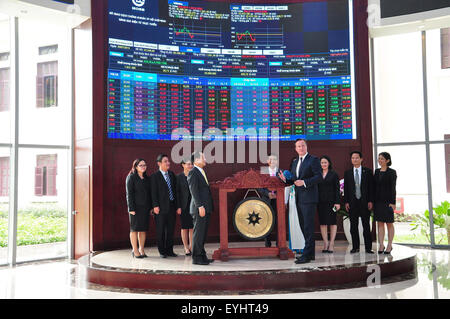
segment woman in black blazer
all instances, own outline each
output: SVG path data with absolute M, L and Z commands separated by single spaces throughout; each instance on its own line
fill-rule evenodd
M 318 209 L 321 233 L 324 244 L 323 253 L 333 253 L 334 246 L 337 230 L 336 215 L 336 211 L 340 209 L 340 190 L 338 174 L 333 169 L 331 159 L 325 155 L 320 158 L 322 170 L 322 181 L 318 184 L 319 198 Z M 328 238 L 327 229 L 330 225 L 330 240 L 328 243 Z
M 193 165 L 190 159 L 186 159 L 181 162 L 183 168 L 183 172 L 177 176 L 177 196 L 181 210 L 181 235 L 184 248 L 186 256 L 192 256 L 192 248 L 193 226 L 193 219 L 190 213 L 190 208 L 191 196 L 187 179 L 188 174 L 193 167 Z
M 379 254 L 384 253 L 389 255 L 392 250 L 392 243 L 394 236 L 394 211 L 396 203 L 396 182 L 397 178 L 396 171 L 390 168 L 392 164 L 390 153 L 383 152 L 378 155 L 378 161 L 380 168 L 376 169 L 374 175 L 374 187 L 375 191 L 374 210 L 374 217 L 378 225 Z M 385 232 L 385 225 L 387 226 L 388 232 L 388 245 L 385 250 L 384 244 Z
M 141 159 L 136 159 L 133 163 L 132 167 L 126 179 L 126 196 L 129 215 L 130 227 L 130 239 L 133 250 L 132 255 L 135 258 L 143 258 L 147 257 L 144 250 L 146 236 L 146 232 L 149 228 L 149 223 L 152 205 L 151 198 L 151 188 L 150 179 L 146 173 L 147 166 L 145 160 Z

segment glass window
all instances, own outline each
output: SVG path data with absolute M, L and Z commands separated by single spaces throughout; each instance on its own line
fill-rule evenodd
M 450 209 L 450 204 L 446 204 L 445 202 L 450 202 L 450 144 L 434 144 L 430 146 L 431 170 L 432 191 L 433 197 L 433 206 L 435 209 L 436 218 L 435 219 L 435 243 L 439 245 L 450 245 L 450 215 L 446 214 L 445 213 L 446 208 Z
M 48 107 L 57 106 L 58 94 L 57 87 L 58 69 L 58 65 L 57 61 L 52 61 L 54 62 L 39 63 L 37 67 L 38 67 L 36 83 L 36 103 L 37 107 Z
M 26 149 L 19 149 L 19 158 L 18 213 L 17 248 L 17 261 L 25 261 L 37 259 L 67 256 L 67 242 L 68 198 L 70 189 L 68 184 L 69 180 L 69 150 L 41 149 Z M 37 168 L 44 172 L 41 180 L 41 184 L 37 185 Z M 37 194 L 38 185 L 40 189 Z
M 57 194 L 56 182 L 57 172 L 57 154 L 53 154 L 51 155 L 37 155 L 37 164 L 35 170 L 35 196 L 56 196 Z
M 0 264 L 6 264 L 7 260 L 8 229 L 9 203 L 9 193 L 10 167 L 9 159 L 10 159 L 10 148 L 0 148 Z
M 65 26 L 21 18 L 19 22 L 19 69 L 20 75 L 19 91 L 20 101 L 19 116 L 20 120 L 19 127 L 19 144 L 69 145 L 71 137 L 70 124 L 72 101 L 70 50 L 71 46 L 69 29 Z M 47 50 L 45 54 L 40 54 L 40 48 L 48 46 L 49 42 L 55 50 Z
M 428 210 L 428 191 L 426 161 L 426 150 L 425 146 L 420 145 L 418 146 L 410 146 L 378 147 L 378 153 L 385 152 L 390 153 L 392 160 L 392 164 L 391 168 L 396 170 L 397 176 L 396 192 L 397 202 L 397 206 L 395 214 L 395 232 L 394 243 L 406 243 L 429 244 L 429 227 L 427 231 L 426 225 L 418 226 L 415 231 L 412 225 L 420 222 L 426 210 Z
M 10 43 L 10 22 L 9 17 L 0 14 L 0 143 L 10 143 L 11 139 L 11 86 Z
M 422 62 L 422 45 L 420 32 L 380 37 L 374 39 L 374 57 L 375 68 L 374 72 L 376 97 L 376 119 L 378 143 L 424 141 L 425 137 Z
M 444 69 L 450 69 L 450 28 L 445 28 L 440 30 L 441 40 L 441 68 Z
M 10 68 L 3 68 L 1 69 L 0 70 L 0 112 L 2 112 L 9 111 L 10 107 Z
M 444 69 L 441 68 L 441 31 L 438 29 L 426 31 L 427 47 L 427 56 L 428 104 L 429 128 L 430 136 L 430 140 L 443 140 L 446 135 L 450 135 L 450 126 L 449 122 L 450 116 L 450 68 Z M 450 46 L 450 41 L 446 44 Z
M 0 197 L 7 197 L 9 196 L 9 192 L 10 172 L 10 157 L 8 156 L 3 156 L 5 157 L 0 157 Z

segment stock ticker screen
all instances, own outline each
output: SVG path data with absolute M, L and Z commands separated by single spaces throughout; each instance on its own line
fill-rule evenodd
M 108 15 L 107 132 L 109 139 L 171 140 L 173 131 L 178 129 L 191 139 L 206 131 L 216 139 L 234 139 L 244 132 L 255 132 L 266 139 L 291 140 L 302 138 L 313 140 L 356 139 L 354 117 L 355 113 L 352 0 L 275 4 L 248 4 L 227 2 L 156 0 L 108 0 Z

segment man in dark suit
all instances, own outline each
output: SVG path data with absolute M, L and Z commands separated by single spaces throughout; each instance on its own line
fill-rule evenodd
M 189 172 L 187 179 L 192 198 L 190 206 L 190 212 L 193 217 L 194 223 L 192 253 L 192 258 L 193 264 L 203 265 L 207 265 L 213 262 L 213 259 L 208 259 L 204 248 L 211 214 L 214 208 L 210 187 L 205 171 L 203 170 L 206 165 L 206 161 L 203 153 L 196 151 L 192 154 L 191 160 L 195 167 Z
M 157 163 L 159 167 L 158 171 L 151 175 L 151 182 L 152 202 L 154 213 L 156 226 L 158 250 L 161 258 L 172 257 L 177 257 L 173 250 L 173 240 L 176 218 L 176 214 L 182 213 L 177 202 L 176 193 L 176 175 L 171 171 L 169 171 L 170 163 L 168 156 L 164 154 L 160 154 L 157 158 Z
M 296 199 L 296 203 L 300 226 L 305 239 L 305 245 L 302 256 L 298 258 L 295 262 L 297 264 L 307 263 L 315 259 L 315 241 L 314 237 L 315 225 L 315 217 L 318 200 L 318 183 L 322 180 L 320 162 L 318 158 L 308 153 L 307 144 L 306 139 L 298 139 L 295 143 L 295 149 L 299 157 L 293 161 L 290 170 L 294 180 L 287 180 L 283 173 L 279 173 L 279 177 L 289 185 L 295 184 Z
M 259 194 L 264 200 L 270 204 L 274 212 L 274 229 L 276 229 L 277 211 L 276 197 L 276 193 L 265 188 L 259 188 L 257 190 Z M 278 157 L 274 154 L 270 154 L 267 160 L 268 167 L 261 167 L 261 174 L 268 174 L 273 177 L 278 177 L 279 173 L 281 172 L 278 167 Z M 270 233 L 265 238 L 265 247 L 271 247 L 272 244 L 270 238 Z
M 373 255 L 372 246 L 372 237 L 370 229 L 370 212 L 373 208 L 374 188 L 372 170 L 361 165 L 363 160 L 362 153 L 358 151 L 351 152 L 352 169 L 348 170 L 344 173 L 344 199 L 346 211 L 349 212 L 351 226 L 350 230 L 352 238 L 352 248 L 351 253 L 357 253 L 360 249 L 360 243 L 358 226 L 360 216 L 362 222 L 365 248 L 366 252 Z

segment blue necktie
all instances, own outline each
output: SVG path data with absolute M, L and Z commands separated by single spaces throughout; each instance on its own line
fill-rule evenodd
M 174 200 L 174 198 L 171 185 L 170 179 L 167 172 L 163 174 L 165 175 L 164 176 L 169 189 L 169 197 L 172 202 Z

